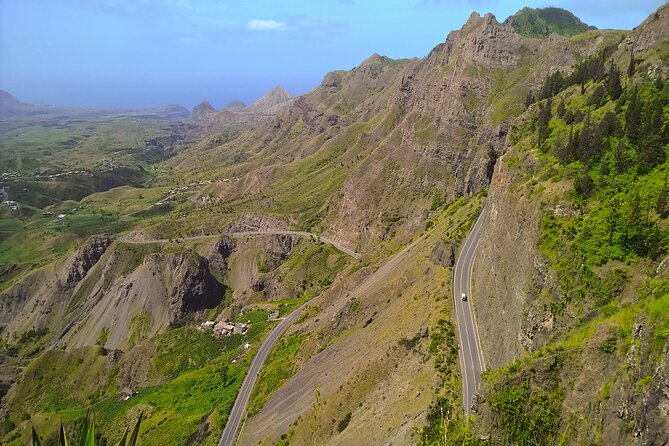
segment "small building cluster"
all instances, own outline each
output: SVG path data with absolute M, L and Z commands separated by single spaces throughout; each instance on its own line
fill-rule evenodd
M 55 180 L 59 178 L 62 178 L 73 175 L 93 175 L 89 172 L 84 170 L 73 170 L 66 172 L 62 172 L 50 174 L 46 173 L 39 173 L 35 174 L 35 179 L 38 181 L 42 181 Z
M 199 186 L 211 184 L 213 182 L 210 180 L 201 180 L 197 182 L 193 182 L 188 185 L 190 186 L 194 186 L 201 185 Z
M 222 319 L 218 321 L 206 321 L 201 324 L 201 328 L 213 330 L 215 334 L 218 334 L 224 336 L 228 336 L 234 334 L 245 334 L 248 330 L 250 326 L 250 322 L 244 323 L 239 323 L 231 322 L 226 319 Z
M 19 206 L 17 202 L 16 201 L 8 200 L 3 203 L 10 207 L 12 211 L 14 211 L 18 210 Z
M 3 172 L 1 173 L 0 174 L 0 179 L 5 180 L 12 179 L 16 180 L 16 179 L 21 177 L 22 175 L 21 173 L 17 172 Z

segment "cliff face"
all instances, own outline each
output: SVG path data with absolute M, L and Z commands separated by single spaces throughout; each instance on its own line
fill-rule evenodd
M 497 368 L 532 350 L 547 338 L 541 334 L 552 327 L 552 318 L 537 301 L 543 287 L 550 287 L 546 262 L 537 248 L 540 237 L 541 208 L 538 201 L 532 198 L 527 190 L 513 190 L 512 184 L 515 177 L 531 170 L 536 162 L 530 154 L 525 163 L 514 172 L 509 168 L 506 157 L 502 157 L 497 164 L 490 187 L 484 215 L 485 223 L 477 254 L 473 277 L 476 299 L 477 318 L 482 321 L 479 328 L 486 365 L 490 368 Z
M 473 14 L 461 30 L 453 32 L 424 59 L 396 60 L 375 54 L 349 72 L 339 71 L 327 74 L 319 88 L 297 99 L 266 124 L 230 143 L 212 149 L 210 154 L 215 158 L 231 161 L 229 174 L 239 177 L 244 187 L 220 187 L 214 192 L 225 202 L 254 196 L 268 212 L 285 212 L 276 202 L 294 200 L 311 193 L 314 201 L 311 211 L 285 216 L 299 225 L 320 224 L 323 232 L 346 245 L 363 251 L 376 249 L 380 243 L 396 238 L 398 244 L 406 242 L 426 224 L 433 197 L 447 203 L 461 196 L 470 197 L 487 187 L 496 157 L 502 152 L 511 119 L 523 111 L 522 103 L 529 89 L 536 88 L 547 74 L 556 69 L 568 70 L 578 54 L 587 54 L 600 46 L 602 41 L 595 38 L 573 43 L 566 38 L 534 39 L 521 36 L 509 25 L 499 23 L 494 16 Z M 311 172 L 311 163 L 318 162 L 320 168 L 296 184 L 292 172 L 301 169 Z M 204 168 L 185 162 L 185 153 L 180 169 L 193 171 Z
M 94 236 L 89 239 L 60 266 L 51 265 L 30 274 L 21 281 L 0 294 L 0 322 L 3 326 L 2 336 L 8 339 L 21 332 L 32 329 L 42 329 L 48 327 L 54 319 L 60 318 L 67 302 L 77 286 L 98 262 L 115 239 L 111 236 Z
M 666 253 L 627 258 L 624 262 L 607 258 L 597 263 L 585 248 L 597 230 L 596 209 L 608 198 L 604 192 L 573 194 L 579 180 L 572 176 L 547 173 L 562 164 L 554 164 L 536 149 L 536 128 L 527 124 L 539 111 L 533 106 L 513 124 L 530 139 L 510 138 L 504 154 L 497 162 L 486 200 L 483 229 L 473 274 L 475 304 L 485 362 L 493 372 L 484 381 L 475 404 L 477 412 L 476 428 L 479 434 L 501 442 L 508 441 L 511 429 L 500 424 L 500 402 L 510 391 L 529 392 L 515 403 L 526 415 L 532 412 L 530 398 L 541 394 L 546 407 L 553 407 L 557 415 L 552 421 L 568 444 L 665 444 L 669 433 L 667 387 L 668 340 L 660 332 L 667 321 L 653 312 L 654 306 L 661 306 L 667 294 L 654 289 L 666 279 Z M 638 48 L 637 59 L 642 75 L 633 79 L 639 84 L 652 81 L 666 74 L 666 30 L 669 7 L 663 6 L 618 45 L 614 42 L 612 60 L 626 68 L 632 47 Z M 553 104 L 582 97 L 579 89 L 567 89 L 553 100 Z M 551 236 L 563 241 L 572 251 L 562 250 L 551 243 Z M 553 150 L 559 150 L 568 141 L 554 135 Z M 645 184 L 642 193 L 656 197 L 659 190 Z M 559 222 L 585 222 L 581 231 Z M 609 180 L 600 179 L 595 190 L 607 190 Z M 627 212 L 623 204 L 608 213 Z M 552 126 L 563 118 L 553 115 Z M 652 203 L 647 210 L 650 216 L 655 211 Z M 623 115 L 616 108 L 617 118 L 622 122 Z M 574 251 L 576 259 L 564 260 Z M 605 165 L 603 155 L 595 161 Z

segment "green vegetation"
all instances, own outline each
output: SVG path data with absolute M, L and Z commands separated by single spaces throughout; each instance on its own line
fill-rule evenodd
M 500 391 L 494 391 L 491 397 L 490 404 L 498 417 L 498 428 L 505 432 L 505 441 L 514 444 L 539 446 L 553 443 L 559 433 L 560 409 L 563 397 L 563 392 L 559 388 L 551 392 L 537 391 L 532 391 L 529 380 L 525 379 L 521 383 L 507 387 Z
M 567 36 L 572 36 L 591 29 L 589 26 L 584 23 L 570 12 L 561 8 L 551 7 L 534 9 L 526 7 L 521 10 L 512 16 L 512 25 L 520 35 L 531 37 L 546 37 L 552 33 L 555 33 Z
M 132 389 L 139 393 L 128 399 L 121 399 L 117 378 L 128 365 L 123 362 L 119 365 L 111 364 L 99 348 L 80 349 L 70 353 L 57 350 L 46 352 L 30 365 L 18 390 L 20 398 L 12 402 L 9 421 L 21 428 L 24 419 L 38 420 L 41 431 L 47 432 L 46 444 L 57 435 L 57 422 L 62 421 L 65 426 L 74 426 L 89 412 L 99 423 L 98 439 L 111 440 L 119 433 L 127 414 L 142 411 L 146 414 L 143 424 L 145 429 L 141 436 L 142 445 L 165 444 L 177 441 L 183 443 L 199 426 L 203 416 L 207 416 L 212 427 L 205 436 L 213 443 L 222 429 L 252 356 L 266 332 L 266 312 L 249 312 L 244 315 L 244 320 L 251 320 L 251 327 L 247 334 L 216 338 L 209 333 L 189 328 L 172 329 L 140 345 L 155 347 L 155 361 L 148 372 L 149 385 Z M 8 444 L 20 444 L 20 437 L 17 433 Z M 244 350 L 244 343 L 251 343 L 252 349 Z
M 311 333 L 303 333 L 299 332 L 281 338 L 274 347 L 270 353 L 264 366 L 261 371 L 256 385 L 249 401 L 248 412 L 250 416 L 256 414 L 276 391 L 299 369 L 299 367 L 307 358 L 300 357 L 299 352 L 305 344 L 311 337 Z

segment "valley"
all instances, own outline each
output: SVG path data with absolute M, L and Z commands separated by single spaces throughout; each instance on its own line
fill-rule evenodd
M 141 110 L 66 109 L 25 103 L 2 91 L 0 103 L 0 443 L 9 445 L 30 444 L 33 427 L 45 444 L 57 444 L 60 425 L 73 436 L 89 414 L 96 423 L 96 444 L 117 443 L 124 428 L 143 415 L 139 438 L 142 445 L 345 445 L 368 444 L 470 445 L 660 445 L 669 434 L 669 102 L 669 6 L 664 5 L 631 31 L 596 29 L 561 8 L 522 9 L 501 23 L 493 14 L 474 14 L 425 57 L 395 60 L 375 53 L 352 69 L 327 73 L 318 87 L 299 97 L 278 86 L 248 106 L 236 100 L 217 110 L 206 100 L 189 111 L 177 105 Z

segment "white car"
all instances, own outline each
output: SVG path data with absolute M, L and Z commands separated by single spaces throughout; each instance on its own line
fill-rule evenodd
M 463 292 L 461 297 L 462 299 L 462 301 L 467 301 L 467 294 L 464 292 Z

